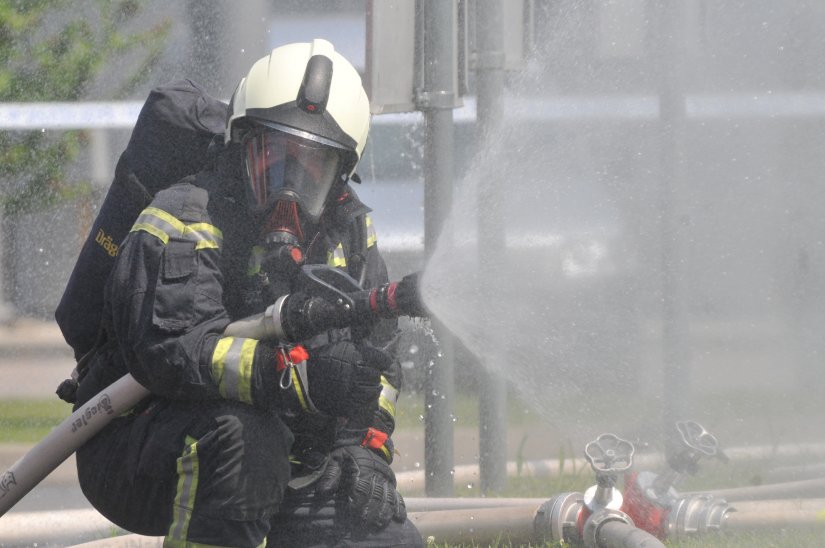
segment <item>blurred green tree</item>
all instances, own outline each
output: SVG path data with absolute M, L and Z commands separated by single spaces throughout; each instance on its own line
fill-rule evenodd
M 111 99 L 123 98 L 146 78 L 151 66 L 162 54 L 165 39 L 171 27 L 171 20 L 164 18 L 147 26 L 135 24 L 143 8 L 138 0 L 94 0 L 83 2 L 68 0 L 0 0 L 0 102 L 71 101 L 83 98 L 91 83 L 108 67 L 126 58 L 134 69 L 113 89 Z M 0 131 L 0 213 L 11 217 L 89 193 L 92 185 L 87 181 L 67 181 L 63 172 L 77 156 L 87 138 L 84 131 L 43 132 L 45 131 Z

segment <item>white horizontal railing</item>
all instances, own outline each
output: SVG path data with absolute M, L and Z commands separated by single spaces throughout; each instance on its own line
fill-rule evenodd
M 0 103 L 0 130 L 30 130 L 34 129 L 55 130 L 90 129 L 128 129 L 134 126 L 143 103 L 135 101 L 128 102 L 52 102 L 30 103 Z
M 134 125 L 143 103 L 139 101 L 112 102 L 0 103 L 0 130 L 129 129 Z M 656 95 L 611 95 L 571 96 L 539 97 L 535 99 L 509 98 L 505 101 L 505 116 L 510 118 L 548 121 L 607 120 L 652 120 L 659 116 L 659 101 Z M 751 93 L 701 94 L 686 95 L 686 116 L 691 119 L 772 119 L 810 117 L 825 117 L 825 92 L 781 92 L 760 91 Z M 420 113 L 378 115 L 374 117 L 374 124 L 403 124 L 420 120 Z M 475 98 L 466 97 L 463 107 L 456 109 L 454 115 L 456 122 L 472 122 L 476 119 Z

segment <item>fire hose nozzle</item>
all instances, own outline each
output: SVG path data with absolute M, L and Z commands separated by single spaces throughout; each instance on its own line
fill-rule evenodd
M 355 293 L 354 298 L 356 305 L 355 312 L 357 317 L 369 319 L 380 318 L 393 318 L 401 316 L 424 317 L 429 316 L 420 295 L 419 280 L 420 276 L 419 272 L 405 276 L 401 281 L 387 283 L 373 289 Z
M 417 317 L 427 316 L 419 291 L 418 273 L 405 276 L 401 281 L 387 283 L 373 289 L 364 290 L 345 273 L 322 265 L 302 266 L 303 282 L 298 291 L 280 297 L 263 312 L 231 323 L 225 330 L 226 335 L 264 340 L 275 339 L 284 342 L 298 342 L 312 337 L 329 329 L 368 325 L 382 318 L 394 318 L 405 315 Z

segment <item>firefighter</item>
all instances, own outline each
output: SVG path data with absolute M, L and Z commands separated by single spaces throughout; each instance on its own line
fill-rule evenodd
M 77 465 L 82 492 L 103 515 L 126 529 L 143 535 L 164 536 L 167 546 L 422 545 L 420 535 L 409 520 L 392 471 L 394 415 L 400 382 L 400 365 L 383 349 L 396 329 L 393 319 L 315 332 L 305 320 L 317 298 L 310 299 L 300 282 L 302 264 L 327 264 L 347 272 L 365 288 L 381 286 L 388 279 L 366 208 L 350 187 L 370 128 L 369 104 L 356 69 L 325 40 L 281 46 L 254 64 L 233 93 L 224 137 L 213 142 L 205 169 L 159 192 L 137 220 L 122 245 L 106 287 L 101 336 L 78 389 L 76 408 L 128 371 L 152 394 L 77 451 Z M 257 339 L 223 334 L 229 323 L 266 310 L 275 303 L 285 307 L 296 323 L 278 327 L 279 338 Z

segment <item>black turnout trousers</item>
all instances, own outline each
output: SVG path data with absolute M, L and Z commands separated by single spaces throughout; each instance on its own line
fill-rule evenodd
M 262 539 L 267 538 L 267 546 L 297 547 L 302 546 L 423 546 L 420 535 L 409 520 L 402 524 L 392 522 L 384 530 L 370 532 L 355 530 L 336 520 L 333 501 L 313 501 L 311 495 L 292 492 L 287 489 L 290 473 L 288 456 L 293 437 L 277 414 L 232 401 L 188 402 L 154 399 L 143 409 L 117 419 L 77 452 L 77 463 L 80 483 L 87 498 L 104 516 L 129 531 L 148 536 L 166 536 L 169 544 L 244 547 L 262 546 Z

